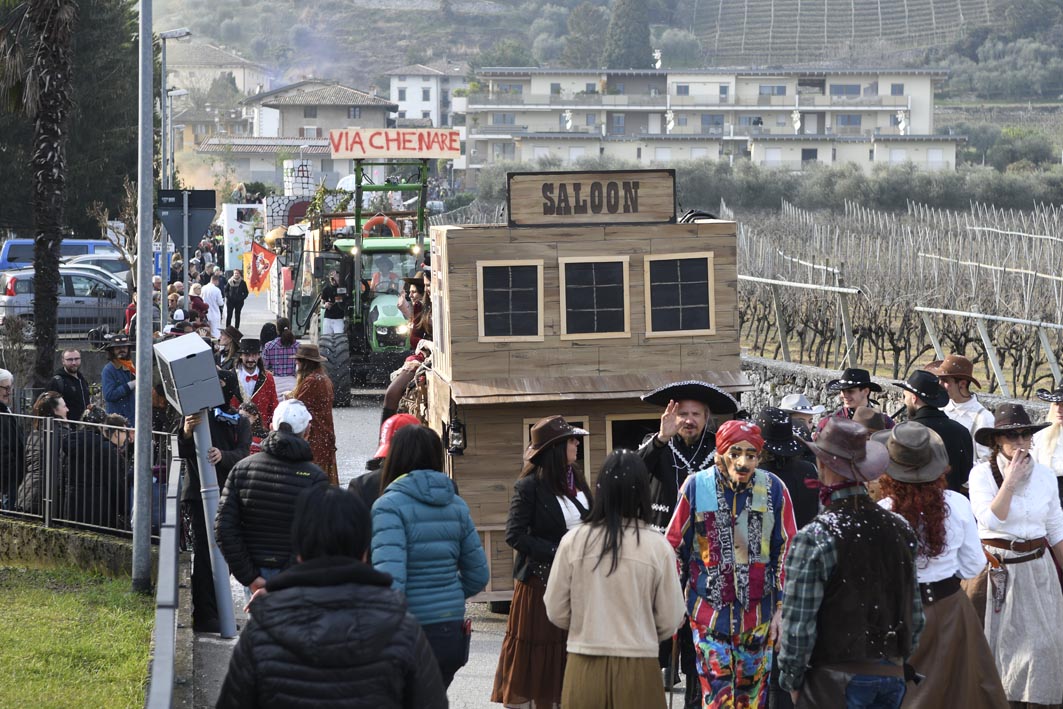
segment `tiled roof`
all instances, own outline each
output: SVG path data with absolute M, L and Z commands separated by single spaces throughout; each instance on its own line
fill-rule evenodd
M 328 139 L 313 139 L 293 137 L 278 138 L 270 137 L 244 137 L 214 136 L 206 140 L 197 148 L 196 153 L 225 153 L 242 155 L 247 154 L 276 154 L 283 151 L 298 155 L 300 151 L 300 146 L 308 146 L 301 151 L 305 155 L 331 155 L 331 149 Z
M 291 106 L 373 106 L 388 107 L 392 110 L 397 110 L 398 106 L 387 99 L 369 94 L 369 93 L 338 84 L 331 84 L 286 95 L 281 95 L 262 101 L 262 105 L 268 107 Z
M 385 75 L 436 76 L 463 76 L 469 73 L 469 65 L 464 62 L 458 62 L 448 61 L 444 59 L 426 64 L 411 64 L 388 71 Z
M 849 68 L 844 69 L 820 67 L 799 68 L 781 67 L 753 68 L 739 68 L 727 67 L 692 69 L 586 69 L 523 67 L 483 67 L 476 72 L 478 76 L 496 76 L 515 77 L 537 75 L 620 76 L 667 77 L 671 75 L 733 75 L 743 77 L 807 76 L 814 77 L 885 74 L 925 76 L 942 79 L 948 76 L 948 69 L 921 69 L 885 67 Z
M 257 68 L 265 70 L 265 66 L 247 60 L 232 52 L 213 45 L 201 42 L 194 42 L 171 41 L 166 43 L 166 62 L 168 70 L 186 66 L 200 66 L 223 67 L 244 66 Z
M 212 110 L 208 111 L 194 108 L 186 108 L 173 114 L 172 119 L 175 124 L 183 122 L 188 123 L 201 123 L 206 122 L 211 123 L 218 121 L 229 123 L 238 122 L 246 122 L 247 120 L 239 109 Z

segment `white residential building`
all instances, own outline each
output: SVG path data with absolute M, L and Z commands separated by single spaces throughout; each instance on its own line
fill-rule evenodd
M 454 90 L 467 88 L 468 64 L 442 60 L 427 64 L 416 64 L 400 67 L 387 72 L 390 80 L 390 100 L 398 106 L 397 118 L 402 119 L 431 119 L 431 127 L 443 127 L 455 125 L 452 119 L 452 102 Z
M 566 164 L 587 156 L 605 155 L 651 166 L 684 160 L 748 158 L 760 164 L 797 170 L 811 163 L 853 162 L 867 169 L 878 163 L 912 162 L 922 169 L 954 169 L 957 144 L 964 139 L 933 134 L 934 85 L 947 75 L 939 70 L 749 69 L 736 70 L 587 70 L 510 67 L 481 69 L 477 77 L 482 90 L 455 101 L 455 110 L 466 112 L 466 164 L 473 170 L 495 161 L 548 159 Z

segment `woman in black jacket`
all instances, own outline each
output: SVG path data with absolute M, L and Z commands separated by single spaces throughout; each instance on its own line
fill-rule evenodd
M 16 509 L 30 514 L 39 515 L 43 514 L 42 502 L 44 489 L 46 482 L 46 465 L 47 453 L 43 419 L 50 418 L 66 420 L 68 408 L 59 392 L 49 391 L 41 394 L 34 403 L 32 414 L 35 418 L 25 446 L 25 474 L 18 490 Z M 64 466 L 66 429 L 62 424 L 53 423 L 54 434 L 59 438 L 59 466 L 55 469 L 60 472 Z
M 371 535 L 370 513 L 354 493 L 334 487 L 316 486 L 299 494 L 292 529 L 292 543 L 299 563 L 274 577 L 252 597 L 249 621 L 236 646 L 216 706 L 221 709 L 233 707 L 343 707 L 373 709 L 402 709 L 447 707 L 447 701 L 437 663 L 417 621 L 407 611 L 402 595 L 390 589 L 392 579 L 364 562 Z
M 592 502 L 590 491 L 582 472 L 576 463 L 580 438 L 589 432 L 569 425 L 560 415 L 541 419 L 531 430 L 531 443 L 524 453 L 525 464 L 515 485 L 506 530 L 506 542 L 518 552 L 514 567 L 514 593 L 505 637 L 497 669 L 491 700 L 508 706 L 533 702 L 536 707 L 549 707 L 560 702 L 566 655 L 566 632 L 549 622 L 543 600 L 552 562 L 562 537 L 586 518 Z
M 227 284 L 228 288 L 225 294 L 226 310 L 226 327 L 233 327 L 235 317 L 235 327 L 239 330 L 241 319 L 241 314 L 244 303 L 249 295 L 249 290 L 240 270 L 234 270 Z
M 113 529 L 129 529 L 129 493 L 132 482 L 125 450 L 130 437 L 127 420 L 118 413 L 105 416 L 104 426 L 86 424 L 79 426 L 66 440 L 66 465 L 63 480 L 64 501 L 63 512 L 65 519 Z M 95 413 L 88 413 L 82 421 L 91 422 Z

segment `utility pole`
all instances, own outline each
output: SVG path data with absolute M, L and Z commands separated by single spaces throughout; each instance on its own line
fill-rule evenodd
M 150 593 L 152 564 L 150 535 L 151 529 L 152 468 L 151 405 L 153 305 L 152 301 L 153 221 L 153 71 L 152 0 L 140 0 L 139 34 L 138 183 L 138 207 L 136 277 L 137 287 L 137 317 L 135 360 L 140 385 L 135 390 L 134 477 L 132 587 L 135 592 Z

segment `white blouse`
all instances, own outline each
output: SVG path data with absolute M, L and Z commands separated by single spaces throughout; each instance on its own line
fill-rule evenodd
M 989 508 L 999 489 L 993 477 L 989 462 L 977 464 L 971 471 L 969 489 L 971 505 L 978 523 L 980 537 L 1013 540 L 1030 540 L 1046 537 L 1051 546 L 1063 541 L 1063 509 L 1060 504 L 1059 491 L 1055 476 L 1049 468 L 1039 463 L 1035 463 L 1029 477 L 1018 485 L 1013 493 L 1007 520 L 998 519 Z M 1007 462 L 1002 456 L 998 463 L 1002 472 Z
M 987 561 L 981 547 L 977 523 L 969 501 L 961 494 L 951 490 L 945 490 L 945 501 L 948 512 L 945 518 L 946 544 L 942 553 L 933 557 L 919 555 L 916 561 L 917 576 L 919 583 L 930 583 L 957 576 L 964 579 L 974 578 L 982 571 Z M 894 501 L 890 498 L 884 498 L 878 503 L 882 508 L 892 511 Z
M 567 530 L 571 530 L 579 526 L 582 522 L 579 508 L 566 496 L 562 495 L 557 497 L 563 514 L 565 519 Z M 577 491 L 576 498 L 585 510 L 589 508 L 586 496 L 582 491 Z
M 1032 444 L 1034 459 L 1050 468 L 1057 477 L 1063 476 L 1063 435 L 1060 435 L 1056 442 L 1055 448 L 1047 457 L 1044 450 L 1048 433 L 1052 429 L 1043 429 L 1034 434 Z

